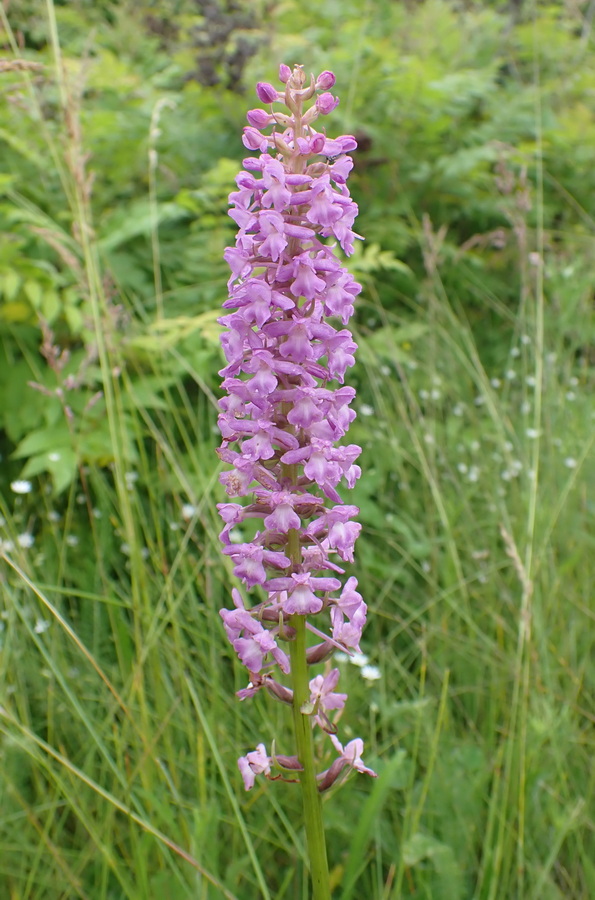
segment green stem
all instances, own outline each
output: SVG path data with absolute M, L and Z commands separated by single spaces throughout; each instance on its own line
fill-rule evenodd
M 297 753 L 298 758 L 303 768 L 300 773 L 303 801 L 305 827 L 312 885 L 312 900 L 331 900 L 326 845 L 322 815 L 321 798 L 317 787 L 314 757 L 311 717 L 302 712 L 302 708 L 310 699 L 308 669 L 306 657 L 306 616 L 295 615 L 290 617 L 290 624 L 295 630 L 295 639 L 290 642 L 290 653 L 293 691 L 293 716 Z

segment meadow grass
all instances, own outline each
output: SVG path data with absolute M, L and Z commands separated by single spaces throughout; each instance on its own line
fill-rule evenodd
M 594 647 L 592 502 L 588 477 L 593 447 L 592 374 L 580 336 L 589 331 L 590 293 L 564 274 L 564 261 L 545 254 L 537 233 L 533 265 L 518 246 L 521 292 L 515 308 L 477 287 L 485 319 L 464 308 L 443 278 L 444 237 L 427 221 L 417 223 L 426 274 L 419 297 L 388 306 L 372 277 L 367 279 L 359 318 L 358 415 L 352 438 L 363 445 L 363 476 L 354 494 L 365 524 L 354 569 L 371 612 L 362 647 L 381 676 L 367 679 L 348 660 L 340 663 L 352 701 L 342 728 L 366 738 L 368 762 L 380 775 L 372 785 L 354 778 L 325 801 L 332 883 L 338 898 L 457 900 L 583 900 L 595 896 L 593 651 Z M 74 222 L 110 451 L 105 465 L 81 466 L 75 482 L 57 499 L 48 476 L 32 477 L 32 491 L 2 496 L 0 708 L 0 887 L 10 900 L 147 900 L 307 898 L 300 798 L 291 785 L 266 782 L 245 795 L 235 759 L 264 734 L 275 738 L 280 752 L 290 752 L 290 717 L 260 696 L 248 709 L 234 697 L 244 677 L 223 632 L 218 610 L 230 601 L 231 570 L 219 547 L 216 399 L 204 360 L 214 360 L 212 315 L 162 324 L 168 303 L 158 279 L 155 317 L 120 297 L 133 324 L 121 334 L 93 224 L 75 101 L 59 77 L 64 145 L 48 145 L 49 156 L 58 162 Z M 558 310 L 543 297 L 545 276 L 573 308 L 575 341 L 571 343 L 558 327 Z M 481 335 L 486 326 L 503 336 L 486 360 Z M 56 70 L 60 74 L 58 32 L 48 2 Z M 155 224 L 151 240 L 159 273 L 159 234 Z M 576 265 L 588 265 L 590 248 Z

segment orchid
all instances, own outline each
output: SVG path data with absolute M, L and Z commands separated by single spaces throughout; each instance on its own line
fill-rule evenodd
M 347 694 L 335 693 L 340 671 L 333 669 L 309 679 L 307 666 L 327 659 L 335 649 L 358 651 L 367 609 L 353 576 L 342 584 L 343 567 L 336 560 L 353 562 L 354 545 L 362 527 L 355 521 L 357 507 L 345 504 L 338 490 L 342 483 L 351 488 L 361 473 L 357 461 L 361 447 L 342 442 L 356 413 L 350 407 L 356 391 L 343 383 L 358 348 L 346 326 L 361 288 L 337 256 L 337 244 L 348 257 L 358 236 L 352 228 L 358 210 L 345 183 L 354 162 L 346 154 L 358 145 L 351 135 L 331 139 L 313 127 L 319 117 L 332 113 L 339 101 L 330 92 L 336 77 L 327 70 L 307 84 L 302 67 L 280 66 L 281 89 L 260 81 L 255 92 L 267 109 L 249 110 L 243 141 L 246 148 L 261 155 L 247 157 L 230 198 L 230 214 L 239 227 L 235 246 L 224 253 L 231 270 L 228 299 L 224 303 L 222 347 L 227 362 L 221 373 L 225 395 L 220 402 L 221 460 L 231 467 L 220 476 L 229 497 L 245 501 L 221 503 L 223 553 L 232 560 L 235 575 L 260 598 L 249 607 L 234 588 L 234 608 L 220 611 L 229 640 L 249 672 L 250 684 L 238 694 L 244 701 L 265 686 L 272 697 L 292 705 L 298 757 L 267 756 L 263 743 L 237 761 L 248 791 L 259 774 L 272 779 L 275 765 L 297 769 L 303 790 L 306 825 L 316 898 L 330 896 L 321 887 L 327 852 L 319 847 L 322 830 L 318 791 L 327 790 L 346 767 L 374 776 L 361 759 L 364 743 L 358 738 L 343 747 L 335 737 L 336 728 L 328 713 L 343 708 Z M 339 756 L 325 773 L 314 773 L 312 730 L 316 725 L 329 735 Z M 230 532 L 252 519 L 260 521 L 251 539 L 231 543 Z M 306 630 L 324 639 L 315 647 L 307 647 Z M 275 665 L 291 682 L 287 686 L 273 676 Z

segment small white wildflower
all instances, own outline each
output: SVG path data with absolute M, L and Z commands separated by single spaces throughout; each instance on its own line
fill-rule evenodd
M 421 400 L 427 400 L 429 396 L 429 392 L 425 389 L 420 389 L 418 393 Z
M 13 492 L 17 494 L 26 494 L 32 492 L 32 483 L 27 480 L 16 480 L 10 483 L 10 487 Z
M 142 559 L 144 560 L 148 559 L 150 555 L 150 551 L 148 547 L 147 548 L 146 546 L 141 548 L 140 554 Z
M 474 453 L 478 452 L 480 450 L 481 446 L 480 442 L 477 440 L 473 440 L 470 445 L 470 450 Z
M 485 396 L 483 395 L 479 395 L 474 398 L 474 403 L 477 407 L 481 406 L 485 404 Z
M 391 374 L 391 370 L 389 366 L 383 364 L 380 368 L 380 372 L 383 376 L 387 377 Z
M 125 542 L 123 542 L 120 546 L 120 551 L 126 556 L 130 556 L 131 549 L 129 544 Z
M 342 663 L 346 662 L 350 659 L 349 658 L 347 654 L 342 652 L 338 652 L 333 655 L 333 660 Z
M 55 523 L 59 522 L 61 517 L 59 513 L 55 510 L 49 510 L 47 514 L 47 518 L 49 522 Z
M 545 357 L 545 360 L 547 364 L 553 366 L 557 360 L 557 353 L 553 352 L 548 352 Z
M 521 403 L 520 410 L 523 415 L 527 415 L 531 410 L 531 405 L 530 401 L 526 400 Z
M 362 677 L 367 681 L 372 682 L 377 680 L 381 678 L 381 673 L 379 668 L 375 666 L 371 665 L 364 665 L 361 670 Z
M 9 540 L 0 541 L 0 553 L 6 554 L 11 553 L 14 549 L 14 545 L 13 541 Z
M 442 395 L 441 391 L 437 388 L 433 388 L 430 393 L 430 395 L 431 399 L 436 401 L 440 399 Z
M 244 542 L 244 536 L 242 532 L 239 528 L 232 528 L 228 534 L 229 539 L 231 543 L 236 543 L 238 544 Z
M 460 417 L 464 415 L 464 406 L 462 403 L 458 403 L 453 407 L 452 411 L 455 416 Z
M 435 439 L 433 435 L 431 433 L 428 433 L 424 434 L 424 439 L 425 443 L 429 445 L 433 445 L 435 443 Z
M 431 570 L 431 564 L 426 560 L 424 560 L 421 565 L 421 568 L 424 573 L 428 574 Z
M 408 359 L 406 363 L 407 367 L 411 370 L 416 370 L 418 367 L 418 362 L 413 359 Z
M 541 434 L 541 430 L 540 429 L 536 429 L 531 427 L 532 428 L 527 428 L 525 432 L 526 436 L 530 439 L 535 439 L 539 438 Z
M 500 379 L 496 377 L 495 377 L 491 379 L 490 383 L 493 388 L 496 389 L 500 388 L 502 383 Z
M 457 464 L 457 470 L 462 474 L 466 474 L 468 470 L 468 467 L 466 463 L 462 462 L 461 462 Z
M 175 532 L 175 531 L 179 530 L 180 526 L 178 522 L 170 521 L 169 524 L 169 528 L 170 530 Z
M 132 492 L 134 489 L 134 485 L 138 480 L 139 476 L 137 472 L 132 471 L 124 473 L 127 491 Z
M 579 383 L 579 379 L 575 376 L 571 376 L 573 377 L 570 377 L 568 382 L 571 387 L 577 387 Z
M 48 460 L 52 462 L 56 462 L 60 460 L 62 455 L 58 452 L 54 451 L 49 453 L 48 454 Z
M 529 335 L 525 334 L 523 335 L 522 335 L 520 339 L 522 344 L 526 346 L 531 344 L 531 339 Z
M 525 380 L 526 384 L 530 387 L 534 387 L 536 384 L 536 380 L 535 376 L 531 375 L 528 375 Z
M 36 622 L 34 628 L 34 632 L 37 634 L 42 634 L 47 631 L 50 627 L 50 621 L 39 618 Z
M 513 475 L 508 469 L 501 471 L 500 476 L 502 480 L 507 482 L 511 480 L 514 476 Z
M 17 542 L 20 547 L 24 549 L 27 549 L 33 546 L 35 540 L 33 535 L 27 532 L 17 535 Z
M 568 401 L 574 401 L 576 397 L 576 394 L 572 391 L 568 391 L 565 396 Z
M 79 537 L 73 534 L 70 534 L 66 536 L 66 544 L 71 547 L 76 547 L 79 543 Z
M 97 509 L 96 507 L 92 509 L 92 514 L 95 519 L 101 519 L 102 517 L 102 512 L 98 507 Z
M 182 506 L 181 514 L 184 521 L 188 521 L 192 519 L 196 512 L 196 508 L 193 504 L 187 503 Z
M 513 442 L 507 441 L 504 443 L 504 447 L 505 451 L 511 453 L 514 448 Z
M 512 369 L 508 369 L 505 373 L 505 377 L 508 381 L 512 381 L 513 380 L 517 377 L 517 375 L 516 371 Z
M 510 465 L 513 472 L 518 474 L 518 473 L 522 471 L 523 467 L 523 462 L 517 459 L 513 459 Z
M 520 355 L 520 350 L 519 348 L 515 346 L 510 349 L 510 356 L 513 358 L 518 358 Z
M 568 457 L 564 459 L 564 464 L 567 468 L 572 469 L 576 468 L 577 464 L 577 460 L 571 457 Z
M 78 493 L 76 497 L 76 503 L 79 505 L 83 505 L 86 503 L 86 499 L 85 494 L 81 493 Z
M 355 652 L 350 658 L 350 662 L 354 665 L 361 668 L 369 663 L 369 658 L 366 654 Z
M 537 267 L 541 266 L 542 262 L 542 258 L 540 254 L 536 252 L 532 252 L 528 254 L 528 259 L 531 266 Z
M 372 416 L 376 413 L 373 407 L 365 403 L 360 406 L 359 410 L 361 415 L 367 417 Z
M 478 481 L 480 473 L 480 469 L 476 466 L 472 466 L 469 471 L 468 476 L 467 474 L 467 479 L 470 483 L 474 483 Z

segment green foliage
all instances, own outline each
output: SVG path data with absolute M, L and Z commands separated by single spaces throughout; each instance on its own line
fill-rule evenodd
M 221 358 L 217 320 L 229 276 L 221 254 L 234 237 L 226 200 L 245 150 L 239 138 L 255 80 L 273 80 L 280 60 L 336 72 L 341 101 L 332 125 L 358 134 L 354 185 L 363 236 L 348 264 L 364 288 L 357 307 L 357 417 L 349 438 L 363 446 L 363 476 L 353 493 L 364 526 L 354 569 L 371 610 L 364 648 L 382 677 L 367 681 L 349 661 L 338 662 L 351 700 L 341 726 L 366 740 L 366 761 L 380 772 L 375 784 L 353 779 L 324 802 L 334 889 L 339 898 L 579 900 L 595 895 L 593 784 L 592 457 L 595 123 L 590 100 L 595 84 L 590 14 L 580 3 L 507 4 L 325 0 L 315 7 L 291 2 L 24 3 L 4 22 L 5 60 L 26 60 L 2 71 L 0 210 L 0 558 L 3 605 L 0 615 L 0 893 L 9 897 L 95 899 L 305 897 L 299 800 L 290 785 L 268 784 L 245 796 L 234 765 L 238 754 L 270 734 L 280 752 L 290 752 L 285 711 L 259 696 L 248 714 L 234 696 L 244 677 L 223 634 L 217 609 L 229 602 L 230 568 L 219 552 L 216 408 Z

